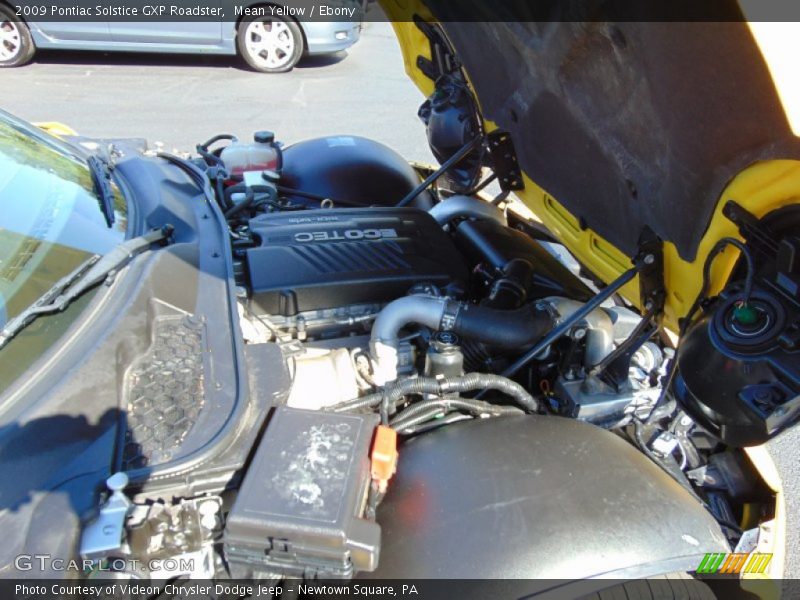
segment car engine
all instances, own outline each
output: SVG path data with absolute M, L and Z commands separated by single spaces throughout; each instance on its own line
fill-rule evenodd
M 466 372 L 499 373 L 516 356 L 593 296 L 591 284 L 577 276 L 562 260 L 555 244 L 540 241 L 524 231 L 523 218 L 475 196 L 452 195 L 431 206 L 427 198 L 416 206 L 392 206 L 412 190 L 413 172 L 408 173 L 405 186 L 382 190 L 386 175 L 412 168 L 379 144 L 362 138 L 331 138 L 328 144 L 313 143 L 313 151 L 304 162 L 294 157 L 295 146 L 274 150 L 284 167 L 278 172 L 243 172 L 240 192 L 223 192 L 234 203 L 228 210 L 241 293 L 241 309 L 244 338 L 253 343 L 279 342 L 292 344 L 298 350 L 292 361 L 295 374 L 290 406 L 323 410 L 402 377 L 460 377 Z M 647 378 L 665 362 L 661 348 L 656 343 L 641 348 L 635 359 L 642 362 L 623 401 L 615 396 L 613 401 L 582 385 L 577 374 L 598 364 L 639 324 L 640 316 L 624 306 L 610 305 L 587 314 L 571 337 L 576 345 L 572 360 L 554 381 L 567 400 L 562 410 L 594 421 L 621 424 L 638 402 L 646 407 L 654 396 Z M 334 199 L 335 190 L 325 194 L 324 180 L 304 195 L 284 196 L 281 181 L 295 179 L 292 164 L 322 161 L 335 177 L 368 170 L 361 162 L 365 156 L 380 156 L 380 162 L 370 158 L 372 174 L 364 186 L 376 185 L 368 207 Z M 323 146 L 333 155 L 341 154 L 341 164 L 320 150 Z M 298 152 L 305 153 L 309 142 L 303 142 Z
M 657 332 L 652 311 L 643 314 L 584 273 L 576 260 L 503 191 L 492 199 L 469 181 L 458 190 L 430 187 L 439 173 L 415 168 L 382 144 L 350 135 L 283 145 L 269 132 L 258 132 L 250 145 L 224 135 L 200 145 L 191 165 L 203 172 L 228 227 L 241 335 L 248 348 L 270 348 L 260 367 L 274 382 L 288 372 L 289 386 L 272 401 L 264 430 L 237 477 L 190 498 L 167 493 L 126 495 L 124 473 L 115 474 L 99 516 L 84 532 L 82 555 L 105 566 L 120 556 L 158 559 L 164 564 L 192 566 L 149 571 L 149 578 L 327 578 L 428 576 L 440 536 L 464 545 L 482 533 L 466 534 L 477 523 L 468 515 L 496 505 L 473 489 L 447 495 L 475 477 L 491 477 L 501 502 L 533 502 L 538 495 L 517 480 L 516 472 L 544 473 L 541 485 L 565 485 L 564 472 L 598 480 L 550 509 L 579 515 L 595 493 L 635 493 L 636 498 L 605 509 L 610 523 L 636 509 L 646 516 L 627 529 L 654 563 L 694 548 L 724 551 L 741 537 L 735 514 L 740 500 L 757 494 L 744 483 L 741 455 L 709 437 L 664 391 L 672 370 L 675 347 Z M 526 540 L 507 544 L 502 564 L 450 565 L 447 575 L 471 577 L 538 576 L 529 565 L 548 563 Z M 651 519 L 668 519 L 693 534 L 688 539 L 661 539 L 642 529 Z M 418 526 L 425 519 L 441 519 L 436 499 L 447 497 L 458 535 Z M 523 526 L 544 536 L 545 522 L 531 512 Z M 598 542 L 587 539 L 581 550 L 590 557 Z M 643 256 L 638 266 L 645 270 L 653 257 Z M 415 522 L 407 511 L 423 511 Z

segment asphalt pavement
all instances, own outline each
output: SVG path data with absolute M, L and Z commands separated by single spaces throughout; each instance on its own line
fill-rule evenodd
M 388 22 L 368 23 L 360 41 L 348 51 L 329 56 L 305 58 L 292 72 L 274 75 L 257 73 L 247 69 L 237 57 L 217 56 L 75 52 L 61 51 L 40 52 L 33 63 L 21 68 L 0 71 L 0 107 L 30 121 L 59 121 L 90 137 L 145 137 L 150 143 L 163 142 L 165 150 L 191 151 L 195 145 L 218 133 L 233 133 L 246 140 L 254 130 L 267 129 L 275 131 L 279 140 L 289 142 L 329 134 L 363 135 L 387 144 L 409 159 L 433 163 L 422 126 L 415 113 L 424 98 L 405 75 L 398 43 Z

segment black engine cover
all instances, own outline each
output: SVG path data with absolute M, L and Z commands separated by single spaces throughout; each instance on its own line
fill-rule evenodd
M 261 244 L 247 251 L 247 262 L 254 304 L 265 313 L 290 315 L 305 311 L 365 303 L 390 301 L 405 294 L 415 284 L 428 283 L 440 286 L 465 285 L 468 275 L 466 265 L 449 237 L 428 213 L 414 208 L 367 208 L 363 209 L 338 209 L 266 214 L 249 221 L 251 229 Z

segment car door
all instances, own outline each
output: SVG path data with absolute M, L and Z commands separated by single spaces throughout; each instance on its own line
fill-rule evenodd
M 71 18 L 69 14 L 59 15 L 58 11 L 62 9 L 81 10 L 89 10 L 87 1 L 75 2 L 75 6 L 63 7 L 54 5 L 48 6 L 41 1 L 21 0 L 14 0 L 13 9 L 16 15 L 27 22 L 31 30 L 45 38 L 44 45 L 56 45 L 62 42 L 70 43 L 75 42 L 103 42 L 110 41 L 110 35 L 108 23 L 102 20 L 81 18 L 77 15 L 73 19 L 66 21 L 58 21 L 53 19 L 64 18 Z
M 55 21 L 29 21 L 30 26 L 44 36 L 53 44 L 63 43 L 73 46 L 82 42 L 111 42 L 111 36 L 108 22 L 70 21 L 59 22 Z
M 116 43 L 123 43 L 127 45 L 142 46 L 163 45 L 166 51 L 173 46 L 217 46 L 221 44 L 222 38 L 222 21 L 213 22 L 195 21 L 165 22 L 129 22 L 113 22 L 109 23 L 112 40 Z
M 176 17 L 181 21 L 164 21 L 170 18 L 168 5 L 149 4 L 140 0 L 127 1 L 125 6 L 136 6 L 142 16 L 141 20 L 131 19 L 124 21 L 112 21 L 109 26 L 113 42 L 132 46 L 137 45 L 145 46 L 162 45 L 166 51 L 175 46 L 219 46 L 222 42 L 222 19 L 217 17 Z M 209 0 L 204 6 L 211 8 L 220 6 L 221 0 Z M 167 11 L 162 14 L 157 11 Z

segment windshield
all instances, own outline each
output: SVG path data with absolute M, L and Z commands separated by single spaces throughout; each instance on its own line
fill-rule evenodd
M 127 222 L 127 205 L 119 189 L 113 183 L 115 220 L 112 227 L 108 227 L 98 198 L 93 190 L 92 177 L 85 158 L 73 147 L 7 114 L 0 111 L 0 328 L 35 301 L 54 284 L 93 254 L 104 254 L 124 239 Z M 0 393 L 55 342 L 89 301 L 84 299 L 64 312 L 47 317 L 32 325 L 0 351 Z

